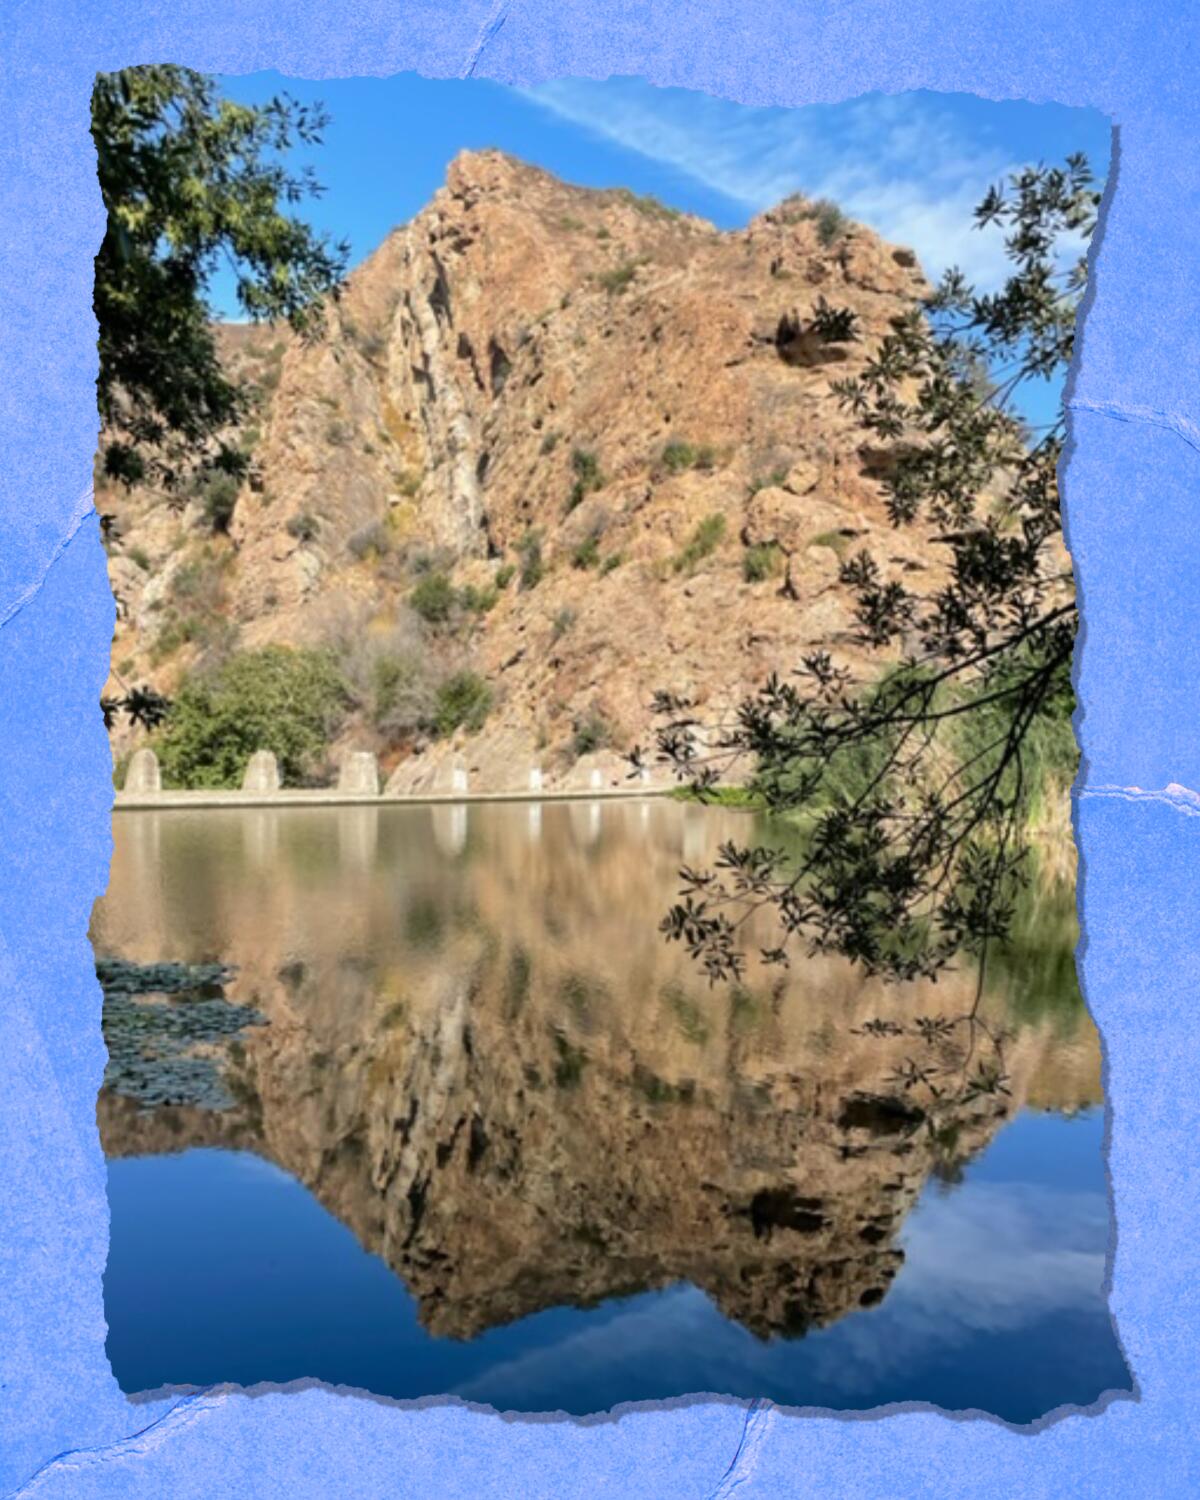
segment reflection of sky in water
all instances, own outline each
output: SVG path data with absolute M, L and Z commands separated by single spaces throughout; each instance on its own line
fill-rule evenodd
M 759 976 L 740 997 L 705 989 L 683 951 L 662 941 L 657 920 L 677 893 L 679 864 L 711 861 L 721 838 L 750 836 L 753 820 L 677 802 L 607 803 L 586 797 L 571 803 L 130 814 L 116 820 L 112 883 L 92 922 L 98 951 L 130 960 L 232 963 L 231 1000 L 257 1005 L 269 1022 L 239 1037 L 228 1113 L 139 1111 L 132 1099 L 101 1096 L 99 1118 L 109 1161 L 113 1248 L 105 1288 L 110 1354 L 122 1387 L 315 1377 L 409 1399 L 444 1392 L 510 1409 L 582 1411 L 705 1391 L 851 1409 L 911 1399 L 1029 1419 L 1128 1385 L 1102 1294 L 1108 1219 L 1102 1160 L 1102 1115 L 1023 1112 L 1010 1123 L 953 1109 L 947 1138 L 881 1139 L 866 1158 L 863 1130 L 840 1124 L 843 1100 L 887 1085 L 904 1052 L 861 1032 L 867 1017 L 949 1013 L 975 990 L 969 974 L 952 974 L 933 991 L 885 991 L 830 960 L 807 961 L 769 992 Z M 1099 1098 L 1099 1048 L 1074 984 L 1071 893 L 1036 890 L 991 1002 L 1011 1021 L 1013 1105 L 1075 1110 Z M 830 1227 L 758 1234 L 754 1204 L 765 1190 L 823 1198 Z M 750 1331 L 799 1325 L 836 1319 L 799 1340 L 761 1339 Z M 418 1322 L 418 1295 L 434 1328 L 478 1332 L 466 1342 L 428 1334 Z M 879 1306 L 858 1306 L 886 1286 L 897 1241 L 908 1256 Z M 577 1288 L 603 1300 L 588 1309 L 558 1305 Z
M 106 1282 L 110 1358 L 125 1390 L 233 1379 L 245 1383 L 313 1376 L 407 1398 L 445 1391 L 504 1409 L 594 1411 L 617 1403 L 704 1391 L 770 1398 L 780 1403 L 864 1407 L 896 1400 L 929 1400 L 951 1408 L 980 1408 L 1023 1422 L 1065 1403 L 1089 1403 L 1105 1390 L 1129 1385 L 1102 1296 L 1108 1219 L 1101 1153 L 1102 1115 L 1072 1119 L 1026 1113 L 1010 1125 L 952 1189 L 932 1181 L 901 1233 L 907 1261 L 885 1301 L 796 1341 L 762 1341 L 720 1315 L 703 1294 L 686 1285 L 607 1302 L 594 1309 L 551 1309 L 461 1343 L 427 1336 L 402 1283 L 287 1174 L 249 1155 L 212 1151 L 109 1162 L 113 1244 Z

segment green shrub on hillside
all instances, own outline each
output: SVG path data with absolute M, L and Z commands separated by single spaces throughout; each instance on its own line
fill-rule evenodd
M 210 614 L 216 614 L 223 608 L 225 601 L 225 576 L 232 560 L 232 552 L 216 553 L 206 545 L 200 552 L 189 557 L 171 574 L 169 582 L 169 596 L 173 602 L 185 604 Z
M 414 498 L 421 488 L 423 481 L 423 475 L 420 470 L 410 469 L 400 469 L 393 475 L 397 493 L 406 498 Z
M 787 224 L 793 224 L 803 221 L 815 221 L 818 241 L 827 248 L 848 231 L 850 223 L 836 203 L 829 199 L 807 200 L 799 193 L 785 200 L 780 206 L 782 221 Z
M 219 471 L 205 474 L 200 483 L 198 495 L 205 521 L 214 533 L 228 532 L 240 486 L 240 479 L 234 475 Z
M 566 605 L 557 612 L 552 623 L 551 643 L 555 644 L 573 625 L 577 617 L 576 610 Z
M 479 614 L 487 613 L 497 604 L 499 597 L 499 588 L 494 583 L 481 588 L 468 583 L 458 591 L 458 600 L 462 608 L 472 613 Z
M 290 535 L 302 543 L 310 542 L 316 538 L 320 530 L 320 519 L 306 511 L 292 515 L 288 520 L 285 528 Z
M 458 601 L 456 591 L 447 575 L 437 570 L 423 576 L 410 593 L 409 600 L 412 607 L 427 623 L 436 625 L 445 623 L 450 617 Z
M 156 667 L 187 645 L 197 646 L 210 660 L 214 657 L 225 658 L 233 648 L 240 632 L 236 622 L 223 615 L 205 610 L 190 610 L 182 612 L 172 607 L 161 617 L 161 622 L 150 647 L 149 656 L 151 665 Z
M 350 712 L 360 715 L 383 740 L 385 747 L 404 742 L 432 724 L 438 684 L 444 674 L 416 617 L 401 609 L 390 620 L 372 615 L 370 606 L 347 604 L 342 610 L 329 613 L 324 619 L 321 644 L 334 662 L 347 689 Z
M 725 535 L 726 523 L 725 516 L 720 512 L 708 514 L 697 526 L 688 542 L 673 561 L 676 572 L 690 572 L 705 558 L 713 553 Z
M 237 626 L 227 613 L 226 577 L 233 554 L 229 551 L 217 551 L 207 544 L 192 553 L 168 576 L 166 607 L 156 617 L 157 627 L 150 649 L 151 664 L 156 666 L 186 645 L 195 645 L 206 651 L 227 655 L 236 640 Z
M 571 745 L 576 758 L 606 747 L 612 743 L 613 731 L 607 720 L 598 709 L 592 708 L 574 722 Z
M 680 210 L 664 203 L 652 195 L 638 195 L 631 190 L 622 188 L 617 190 L 617 196 L 637 211 L 647 217 L 671 221 L 679 220 L 682 216 Z
M 237 788 L 253 751 L 266 748 L 276 754 L 284 784 L 295 784 L 324 751 L 349 706 L 346 688 L 330 656 L 324 652 L 272 646 L 236 655 L 217 668 L 187 678 L 176 695 L 168 721 L 154 740 L 166 786 L 186 788 Z
M 384 641 L 378 654 L 370 653 L 366 668 L 366 690 L 364 694 L 375 729 L 388 741 L 402 740 L 431 724 L 437 704 L 437 671 L 427 652 L 416 652 L 406 648 L 389 649 L 390 643 Z
M 676 473 L 693 468 L 711 470 L 716 464 L 716 452 L 711 445 L 696 446 L 689 442 L 680 440 L 675 440 L 666 444 L 661 456 L 661 464 L 669 473 Z
M 626 261 L 613 268 L 598 275 L 597 280 L 600 286 L 611 295 L 621 295 L 629 286 L 635 277 L 639 262 L 635 261 Z
M 486 681 L 475 672 L 463 670 L 446 679 L 438 689 L 434 720 L 434 726 L 439 736 L 448 737 L 460 726 L 473 733 L 482 728 L 492 705 L 492 691 Z
M 391 551 L 392 539 L 388 526 L 385 522 L 377 520 L 354 532 L 347 540 L 347 549 L 354 559 L 361 562 L 376 561 L 386 556 Z
M 746 582 L 751 583 L 761 582 L 777 574 L 782 564 L 783 555 L 779 545 L 772 543 L 749 546 L 743 554 L 743 576 Z
M 826 547 L 834 551 L 840 559 L 844 559 L 850 543 L 854 535 L 853 531 L 848 534 L 841 530 L 829 530 L 814 535 L 807 540 L 806 546 Z
M 605 479 L 600 470 L 597 456 L 594 452 L 580 448 L 573 449 L 571 462 L 573 471 L 576 477 L 565 508 L 568 514 L 578 507 L 586 495 L 603 487 Z
M 527 591 L 533 589 L 543 578 L 545 571 L 541 547 L 541 533 L 535 529 L 529 529 L 517 545 L 517 550 L 520 557 L 520 582 L 522 590 Z
M 787 470 L 779 466 L 768 474 L 757 476 L 751 481 L 748 492 L 751 497 L 764 488 L 781 486 L 787 478 Z
M 827 199 L 820 199 L 812 205 L 813 212 L 807 216 L 815 220 L 818 238 L 821 244 L 827 247 L 847 232 L 849 223 L 837 204 Z

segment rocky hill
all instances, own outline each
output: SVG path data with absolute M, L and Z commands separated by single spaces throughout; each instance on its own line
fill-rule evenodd
M 927 289 L 914 257 L 824 206 L 796 197 L 731 233 L 623 190 L 582 190 L 494 151 L 460 154 L 428 207 L 391 235 L 353 274 L 320 343 L 304 345 L 270 328 L 223 328 L 222 350 L 259 399 L 242 437 L 252 468 L 240 491 L 222 479 L 195 486 L 182 512 L 157 492 L 98 493 L 98 509 L 116 516 L 111 572 L 121 607 L 112 660 L 123 680 L 149 680 L 169 691 L 198 666 L 263 644 L 326 645 L 347 658 L 361 689 L 330 753 L 356 745 L 378 751 L 395 790 L 419 787 L 455 758 L 472 768 L 476 786 L 524 786 L 535 763 L 552 786 L 600 767 L 618 777 L 616 753 L 651 738 L 650 696 L 665 687 L 711 702 L 739 695 L 816 644 L 844 646 L 850 615 L 837 570 L 846 549 L 865 545 L 906 573 L 937 568 L 927 539 L 888 527 L 880 482 L 890 457 L 839 407 L 829 382 L 861 367 L 891 319 Z M 478 713 L 438 719 L 428 706 L 450 673 L 482 685 Z M 821 302 L 856 314 L 857 339 L 831 340 L 817 317 Z

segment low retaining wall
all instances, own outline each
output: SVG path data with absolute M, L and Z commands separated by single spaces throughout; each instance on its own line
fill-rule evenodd
M 162 790 L 159 763 L 153 751 L 143 747 L 132 757 L 124 788 L 114 795 L 114 809 L 133 810 L 211 807 L 378 805 L 506 802 L 583 801 L 638 799 L 670 795 L 672 785 L 653 785 L 643 777 L 620 786 L 596 785 L 599 772 L 592 771 L 585 783 L 545 789 L 541 766 L 530 767 L 527 788 L 496 791 L 470 789 L 468 770 L 458 763 L 429 790 L 411 794 L 381 791 L 376 757 L 368 752 L 351 752 L 342 762 L 337 787 L 310 789 L 282 789 L 275 755 L 267 751 L 257 751 L 248 764 L 240 790 Z
M 539 791 L 472 792 L 458 793 L 433 791 L 415 794 L 381 794 L 344 793 L 334 788 L 306 790 L 287 789 L 272 793 L 258 793 L 241 790 L 221 791 L 165 791 L 154 793 L 119 791 L 114 796 L 114 810 L 194 809 L 204 807 L 283 807 L 365 805 L 379 807 L 436 804 L 587 802 L 615 800 L 643 800 L 671 795 L 670 787 L 635 787 L 631 788 L 581 789 L 559 789 Z

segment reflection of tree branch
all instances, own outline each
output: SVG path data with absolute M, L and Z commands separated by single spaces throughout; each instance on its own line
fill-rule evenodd
M 859 643 L 877 649 L 918 636 L 921 646 L 872 687 L 855 687 L 850 672 L 819 650 L 806 657 L 792 682 L 773 676 L 730 715 L 703 724 L 685 699 L 659 695 L 658 756 L 704 801 L 748 760 L 752 785 L 769 811 L 808 813 L 804 851 L 791 861 L 783 851 L 723 843 L 712 871 L 682 870 L 680 898 L 661 926 L 717 979 L 738 976 L 744 962 L 736 945 L 753 917 L 773 907 L 782 941 L 761 951 L 766 963 L 786 963 L 788 943 L 802 937 L 810 953 L 838 952 L 892 979 L 932 976 L 965 949 L 981 966 L 962 1067 L 974 1061 L 987 955 L 1008 932 L 1012 891 L 1020 881 L 1030 786 L 1023 750 L 1033 727 L 1067 703 L 1076 605 L 1062 595 L 1071 577 L 1047 549 L 1062 531 L 1055 472 L 1062 450 L 1062 418 L 1027 449 L 1024 427 L 1003 411 L 1024 380 L 1060 372 L 1070 359 L 1081 277 L 1072 271 L 1066 301 L 1054 278 L 1055 237 L 1064 231 L 1090 233 L 1098 200 L 1085 158 L 1071 157 L 1065 168 L 1029 169 L 989 192 L 976 217 L 1011 224 L 1008 252 L 1017 269 L 1000 292 L 978 297 L 957 273 L 947 275 L 925 309 L 900 314 L 857 375 L 831 387 L 866 430 L 894 445 L 883 487 L 891 524 L 930 523 L 931 541 L 950 548 L 949 580 L 924 598 L 886 576 L 867 550 L 841 565 L 841 582 L 854 592 Z

